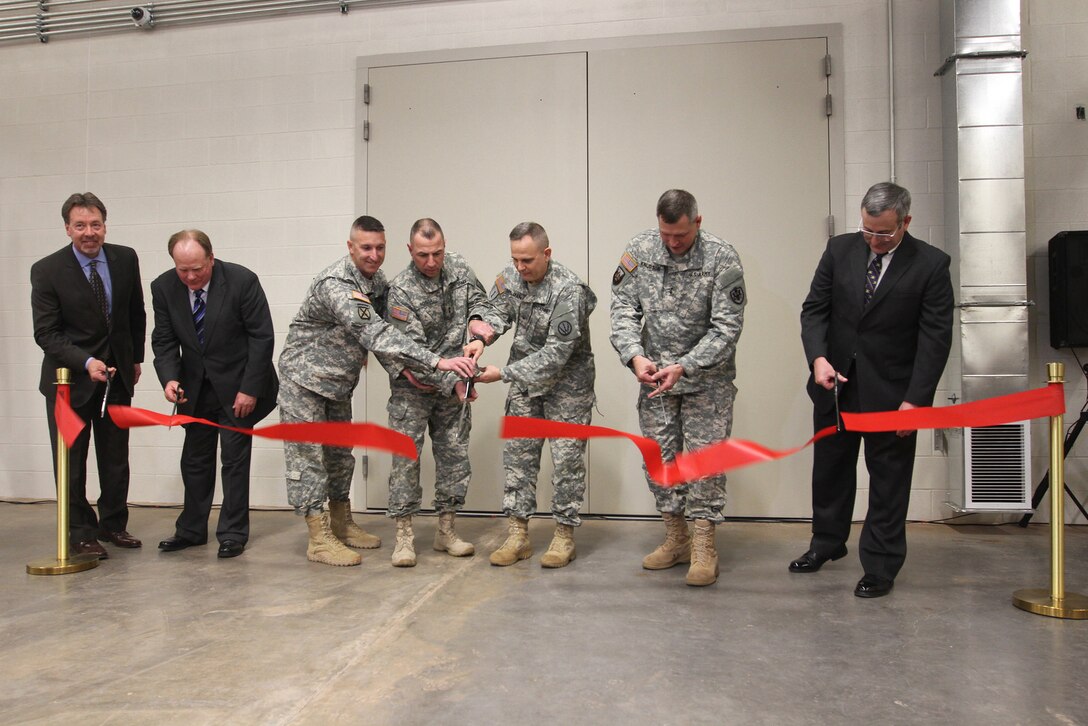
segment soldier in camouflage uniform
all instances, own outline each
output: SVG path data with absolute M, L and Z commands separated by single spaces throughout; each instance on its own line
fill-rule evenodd
M 552 259 L 546 231 L 536 222 L 518 224 L 510 234 L 512 264 L 497 277 L 490 294 L 496 306 L 496 317 L 470 323 L 471 333 L 491 343 L 484 326 L 489 323 L 498 335 L 517 325 L 508 364 L 502 368 L 487 366 L 476 381 L 487 383 L 502 380 L 510 383 L 505 414 L 589 425 L 595 400 L 593 390 L 595 371 L 587 319 L 596 306 L 596 295 L 572 271 Z M 528 536 L 528 519 L 536 509 L 536 486 L 543 441 L 538 439 L 513 439 L 505 442 L 503 458 L 506 476 L 503 508 L 510 521 L 507 541 L 489 557 L 492 565 L 507 566 L 533 555 Z M 580 524 L 579 514 L 586 485 L 585 440 L 549 439 L 554 470 L 552 512 L 557 525 L 550 546 L 541 559 L 542 567 L 563 567 L 576 557 L 572 529 Z
M 642 434 L 660 443 L 665 461 L 673 459 L 680 450 L 697 450 L 730 436 L 733 411 L 736 343 L 741 333 L 746 296 L 740 259 L 731 245 L 700 229 L 701 221 L 694 196 L 681 189 L 664 192 L 657 204 L 658 229 L 644 231 L 629 242 L 613 277 L 611 312 L 611 344 L 642 385 L 637 403 Z M 714 525 L 723 521 L 727 479 L 722 475 L 699 480 L 680 487 L 662 488 L 646 477 L 668 530 L 664 543 L 642 561 L 645 569 L 664 569 L 682 562 L 691 562 L 686 583 L 695 586 L 711 585 L 718 577 L 718 560 L 714 540 Z M 695 520 L 694 540 L 689 534 L 686 516 Z
M 354 222 L 347 245 L 349 254 L 319 273 L 310 285 L 302 306 L 292 322 L 279 361 L 281 385 L 278 401 L 282 422 L 351 421 L 351 399 L 369 350 L 390 355 L 421 371 L 453 370 L 467 377 L 475 373 L 475 362 L 465 357 L 441 359 L 391 327 L 382 319 L 387 283 L 380 269 L 385 252 L 384 228 L 378 220 L 364 215 Z M 288 499 L 298 515 L 305 516 L 309 530 L 308 560 L 333 565 L 358 565 L 362 558 L 345 547 L 377 548 L 381 540 L 358 527 L 351 519 L 349 493 L 355 462 L 351 449 L 296 442 L 284 442 Z M 324 511 L 327 498 L 330 512 Z
M 377 356 L 390 373 L 391 392 L 387 407 L 390 427 L 413 438 L 418 453 L 422 451 L 425 432 L 429 429 L 436 466 L 436 493 L 433 507 L 440 517 L 432 548 L 457 556 L 474 555 L 474 545 L 462 540 L 454 530 L 455 513 L 463 507 L 471 472 L 469 457 L 470 409 L 465 403 L 477 396 L 454 372 L 414 375 L 397 361 Z M 439 223 L 424 217 L 412 226 L 408 247 L 412 261 L 389 285 L 387 321 L 426 349 L 441 356 L 461 355 L 469 319 L 480 320 L 493 309 L 480 282 L 462 257 L 445 251 L 445 238 Z M 421 508 L 420 461 L 394 456 L 389 483 L 389 515 L 397 520 L 397 539 L 391 562 L 396 567 L 410 567 L 416 565 L 411 516 Z

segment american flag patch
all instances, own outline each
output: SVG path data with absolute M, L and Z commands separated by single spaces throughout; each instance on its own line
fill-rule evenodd
M 500 294 L 504 294 L 506 291 L 505 278 L 500 274 L 495 281 L 495 286 Z
M 393 306 L 390 311 L 390 315 L 393 319 L 401 321 L 407 321 L 409 316 L 407 309 L 397 306 Z
M 372 304 L 370 298 L 364 294 L 358 291 L 353 291 L 351 295 L 352 299 L 368 304 Z
M 626 252 L 621 256 L 620 263 L 629 274 L 637 268 L 638 263 L 630 253 Z

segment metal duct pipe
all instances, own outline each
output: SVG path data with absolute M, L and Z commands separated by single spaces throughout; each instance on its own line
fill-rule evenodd
M 443 2 L 443 0 L 168 0 L 101 6 L 102 0 L 57 0 L 47 3 L 0 0 L 0 42 L 35 39 L 45 43 L 51 36 L 84 33 L 112 32 L 125 29 L 144 30 L 165 25 L 270 16 L 309 11 L 337 11 L 341 14 L 347 13 L 350 6 L 381 7 Z M 147 21 L 136 24 L 131 14 L 134 8 L 142 8 L 146 13 Z M 32 14 L 4 15 L 21 9 L 37 11 Z

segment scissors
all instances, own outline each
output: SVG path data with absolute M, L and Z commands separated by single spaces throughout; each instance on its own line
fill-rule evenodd
M 115 374 L 107 368 L 106 373 L 105 390 L 102 401 L 100 413 L 100 418 L 104 418 L 106 414 L 108 401 L 111 387 L 112 379 Z
M 843 429 L 839 403 L 839 382 L 837 372 L 834 378 L 834 394 L 836 418 L 836 432 L 841 432 Z

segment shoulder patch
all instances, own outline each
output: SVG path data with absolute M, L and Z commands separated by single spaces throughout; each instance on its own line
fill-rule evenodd
M 506 293 L 506 285 L 504 276 L 500 274 L 496 277 L 494 285 L 500 295 Z
M 626 252 L 621 256 L 620 265 L 629 273 L 634 272 L 638 265 L 638 261 L 628 252 Z
M 399 321 L 408 321 L 409 313 L 407 309 L 399 306 L 392 306 L 389 313 L 392 318 Z
M 356 290 L 357 291 L 352 291 L 351 296 L 354 300 L 368 304 L 371 304 L 371 300 L 368 296 Z
M 736 305 L 742 305 L 745 300 L 745 292 L 743 286 L 738 285 L 729 290 L 729 299 Z

